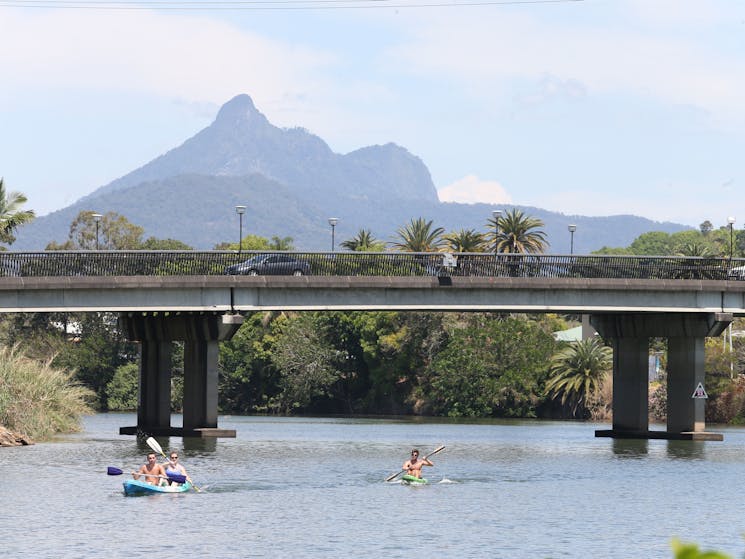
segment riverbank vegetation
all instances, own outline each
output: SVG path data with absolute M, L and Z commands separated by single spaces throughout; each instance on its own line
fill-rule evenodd
M 12 431 L 22 434 L 36 440 L 47 439 L 56 433 L 77 431 L 80 427 L 80 417 L 93 411 L 88 402 L 93 399 L 94 393 L 76 380 L 72 372 L 55 367 L 49 362 L 42 362 L 25 357 L 20 354 L 17 347 L 0 349 L 0 420 L 0 424 Z

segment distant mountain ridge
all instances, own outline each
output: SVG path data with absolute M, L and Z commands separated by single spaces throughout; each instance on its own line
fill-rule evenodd
M 247 95 L 238 95 L 221 108 L 214 122 L 181 145 L 86 196 L 66 208 L 39 218 L 21 229 L 11 250 L 42 250 L 50 241 L 65 242 L 71 222 L 80 211 L 116 212 L 145 229 L 145 237 L 176 238 L 198 249 L 210 249 L 222 241 L 237 242 L 238 231 L 235 205 L 247 205 L 243 232 L 267 236 L 293 237 L 297 250 L 328 250 L 330 246 L 329 216 L 340 218 L 336 231 L 337 245 L 363 228 L 370 229 L 377 238 L 387 241 L 412 218 L 423 217 L 448 230 L 461 229 L 485 230 L 494 205 L 440 203 L 428 169 L 420 159 L 394 143 L 365 147 L 346 154 L 335 154 L 322 139 L 301 128 L 282 129 L 271 124 Z M 527 214 L 542 219 L 554 253 L 568 252 L 568 222 L 576 223 L 575 252 L 587 252 L 606 246 L 626 246 L 642 232 L 654 230 L 673 232 L 687 228 L 683 225 L 656 222 L 635 216 L 589 217 L 564 215 L 541 209 L 523 207 Z

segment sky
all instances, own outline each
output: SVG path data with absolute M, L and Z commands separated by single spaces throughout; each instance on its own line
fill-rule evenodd
M 425 162 L 442 201 L 532 206 L 571 215 L 600 216 L 627 214 L 696 226 L 708 219 L 716 228 L 735 216 L 735 228 L 745 223 L 745 3 L 732 0 L 343 0 L 186 1 L 0 0 L 0 173 L 8 190 L 23 192 L 39 216 L 60 209 L 184 142 L 213 121 L 221 104 L 245 92 L 275 126 L 304 128 L 324 139 L 335 152 L 345 153 L 370 145 L 395 142 Z

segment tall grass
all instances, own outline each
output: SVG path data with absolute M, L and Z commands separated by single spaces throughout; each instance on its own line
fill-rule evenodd
M 94 412 L 88 403 L 94 396 L 93 392 L 77 383 L 72 372 L 51 367 L 51 361 L 43 362 L 34 360 L 21 355 L 17 346 L 0 349 L 0 425 L 36 440 L 43 440 L 62 432 L 74 432 L 80 430 L 80 416 Z

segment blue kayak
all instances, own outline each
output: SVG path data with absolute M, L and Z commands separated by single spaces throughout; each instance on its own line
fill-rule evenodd
M 123 482 L 123 486 L 125 495 L 139 495 L 165 493 L 182 493 L 190 491 L 192 489 L 193 485 L 189 482 L 179 485 L 174 485 L 158 486 L 150 484 L 144 481 L 131 479 Z

